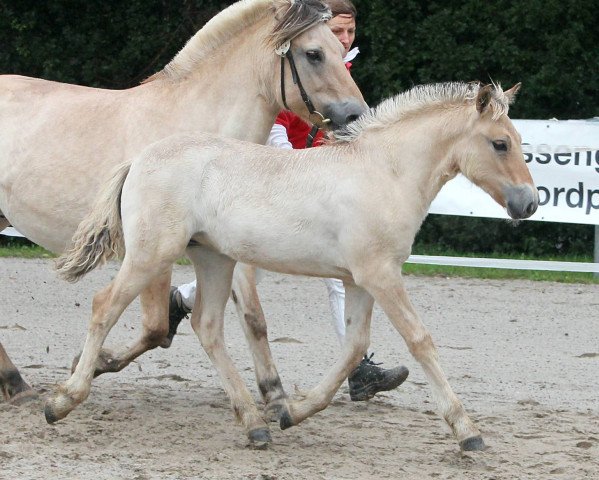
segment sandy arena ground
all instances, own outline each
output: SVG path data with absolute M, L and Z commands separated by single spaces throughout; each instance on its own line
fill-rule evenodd
M 461 454 L 445 423 L 437 416 L 424 375 L 380 309 L 375 310 L 372 332 L 373 357 L 389 368 L 403 362 L 412 370 L 408 381 L 396 391 L 381 394 L 369 402 L 350 402 L 345 383 L 328 409 L 286 432 L 272 424 L 273 445 L 266 451 L 249 450 L 243 430 L 236 424 L 215 372 L 187 321 L 169 350 L 157 349 L 119 373 L 96 378 L 89 398 L 65 419 L 52 426 L 45 423 L 41 400 L 17 407 L 0 402 L 0 479 L 136 479 L 230 479 L 267 480 L 302 479 L 599 479 L 599 286 L 416 277 L 406 278 L 411 298 L 434 337 L 449 382 L 482 432 L 488 447 L 483 453 Z M 118 267 L 113 263 L 73 286 L 57 280 L 48 260 L 0 259 L 0 339 L 29 382 L 37 389 L 47 391 L 68 378 L 71 359 L 82 348 L 93 293 L 113 277 Z M 259 288 L 269 323 L 271 346 L 287 391 L 313 387 L 334 359 L 339 347 L 330 322 L 325 286 L 321 280 L 268 274 Z M 257 399 L 251 362 L 234 310 L 229 305 L 226 331 L 228 349 Z M 132 305 L 115 327 L 105 345 L 123 347 L 140 333 L 139 304 Z M 192 279 L 192 267 L 176 267 L 173 281 L 182 282 Z

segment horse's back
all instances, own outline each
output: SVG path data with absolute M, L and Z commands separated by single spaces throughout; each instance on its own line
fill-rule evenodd
M 7 74 L 3 75 L 0 75 L 0 95 L 4 95 L 7 93 L 17 94 L 29 92 L 42 94 L 55 89 L 63 87 L 78 87 L 75 85 L 68 84 L 49 80 L 38 78 L 19 75 Z
M 97 120 L 108 119 L 119 105 L 119 91 L 106 90 L 17 75 L 0 75 L 0 144 L 14 141 L 31 143 L 39 139 L 46 149 L 55 137 L 63 136 L 62 145 L 76 132 L 80 133 L 86 124 L 93 130 Z M 106 115 L 98 115 L 94 112 L 102 112 Z M 4 144 L 4 153 L 9 145 Z
M 85 95 L 100 95 L 104 92 L 110 92 L 110 90 L 101 89 L 65 83 L 43 79 L 18 75 L 0 75 L 0 108 L 17 103 L 30 103 L 54 96 L 76 95 L 80 96 Z M 2 112 L 0 109 L 0 116 Z

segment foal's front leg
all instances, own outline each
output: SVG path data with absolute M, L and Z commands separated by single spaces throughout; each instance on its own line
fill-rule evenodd
M 367 287 L 404 339 L 412 355 L 421 365 L 431 385 L 432 393 L 441 415 L 449 425 L 463 450 L 482 450 L 485 446 L 479 431 L 468 416 L 462 404 L 452 390 L 438 362 L 438 354 L 430 333 L 423 324 L 416 312 L 409 299 L 403 283 L 400 267 L 394 269 L 389 267 L 376 269 L 376 273 Z
M 224 338 L 224 318 L 225 308 L 231 289 L 233 270 L 236 264 L 232 259 L 202 247 L 189 247 L 187 252 L 195 267 L 198 288 L 200 293 L 196 298 L 191 319 L 192 327 L 198 336 L 203 347 L 218 372 L 225 391 L 231 402 L 233 410 L 237 418 L 242 424 L 253 447 L 260 448 L 267 446 L 271 441 L 270 432 L 243 380 L 226 350 Z
M 287 396 L 283 388 L 268 342 L 267 326 L 256 288 L 256 268 L 246 264 L 237 264 L 234 271 L 231 296 L 233 300 L 252 355 L 258 387 L 266 405 L 266 411 L 268 415 L 278 418 Z
M 367 350 L 369 345 L 371 316 L 374 302 L 372 297 L 368 292 L 352 283 L 344 282 L 345 290 L 345 310 L 346 332 L 345 341 L 342 347 L 339 359 L 316 387 L 307 392 L 301 400 L 287 401 L 287 410 L 282 413 L 279 426 L 283 429 L 296 425 L 313 414 L 326 408 L 343 382 L 357 366 Z

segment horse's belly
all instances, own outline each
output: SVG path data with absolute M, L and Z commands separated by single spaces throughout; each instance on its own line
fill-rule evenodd
M 325 265 L 319 262 L 315 262 L 299 261 L 295 262 L 283 261 L 278 261 L 274 259 L 257 258 L 252 261 L 246 261 L 244 262 L 266 270 L 281 273 L 296 275 L 310 276 L 328 278 L 341 278 L 349 275 L 348 270 L 342 268 L 329 265 Z
M 344 268 L 337 252 L 323 242 L 317 241 L 308 241 L 297 238 L 276 239 L 276 237 L 265 239 L 255 239 L 248 236 L 236 240 L 229 236 L 225 242 L 218 242 L 220 251 L 230 257 L 240 262 L 250 264 L 271 271 L 310 276 L 331 277 L 347 275 L 348 271 Z
M 83 213 L 74 215 L 75 206 L 67 210 L 53 207 L 46 202 L 33 203 L 33 199 L 37 197 L 24 194 L 1 208 L 11 225 L 31 241 L 55 253 L 61 253 L 68 246 L 77 226 L 83 217 Z M 26 202 L 19 201 L 24 198 Z
M 33 152 L 23 152 L 23 156 L 9 159 L 10 165 L 4 172 L 0 173 L 0 209 L 13 226 L 29 239 L 47 249 L 57 253 L 62 252 L 70 240 L 79 223 L 90 209 L 96 194 L 99 190 L 104 176 L 100 172 L 83 174 L 80 170 L 67 168 L 68 162 L 62 162 L 62 169 L 60 159 L 55 160 L 49 155 L 41 159 Z

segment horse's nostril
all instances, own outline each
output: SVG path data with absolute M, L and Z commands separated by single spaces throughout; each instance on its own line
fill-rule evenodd
M 352 115 L 348 115 L 346 118 L 346 123 L 350 123 L 358 119 L 359 117 L 359 115 L 353 114 Z
M 526 209 L 526 213 L 530 216 L 531 215 L 535 212 L 536 208 L 535 202 L 530 202 Z

